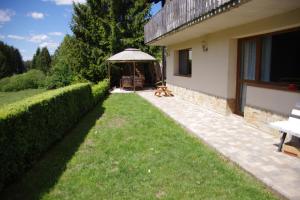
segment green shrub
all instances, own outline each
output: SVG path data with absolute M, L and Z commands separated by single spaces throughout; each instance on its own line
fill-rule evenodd
M 15 103 L 0 109 L 0 153 L 0 191 L 3 186 L 17 177 L 33 164 L 39 157 L 44 152 L 48 149 L 51 144 L 63 137 L 64 133 L 72 128 L 77 121 L 90 109 L 94 106 L 95 102 L 104 97 L 108 89 L 106 81 L 93 87 L 93 94 L 90 84 L 84 83 L 77 84 L 54 90 L 49 91 Z
M 13 91 L 18 91 L 26 89 L 33 89 L 40 88 L 44 86 L 44 82 L 46 77 L 44 73 L 42 71 L 38 70 L 31 70 L 27 72 L 22 74 L 16 75 L 10 77 L 4 78 L 0 80 L 0 91 L 4 92 Z
M 53 89 L 63 87 L 71 84 L 74 80 L 74 74 L 70 68 L 68 66 L 64 65 L 63 66 L 56 67 L 58 66 L 53 67 L 49 75 L 46 80 L 46 85 L 47 89 Z
M 109 82 L 106 78 L 106 80 L 102 81 L 97 84 L 92 86 L 92 92 L 95 104 L 96 103 L 97 103 L 102 100 L 103 100 L 103 98 L 107 95 L 109 88 Z

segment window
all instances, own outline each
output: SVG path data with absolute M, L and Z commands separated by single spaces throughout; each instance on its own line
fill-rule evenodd
M 177 75 L 186 76 L 191 76 L 192 72 L 192 49 L 185 49 L 183 50 L 179 50 L 178 54 L 179 60 L 178 65 L 179 63 Z
M 300 31 L 296 31 L 292 32 L 285 33 L 279 34 L 262 37 L 262 50 L 261 67 L 261 71 L 260 80 L 266 82 L 292 83 L 300 84 L 300 59 L 299 55 L 300 49 Z
M 240 41 L 240 49 L 239 53 L 240 63 L 240 78 L 250 84 L 262 85 L 265 84 L 282 87 L 278 89 L 287 89 L 288 84 L 295 84 L 300 91 L 300 58 L 299 54 L 300 50 L 300 29 L 295 29 L 292 31 L 281 32 L 242 39 Z

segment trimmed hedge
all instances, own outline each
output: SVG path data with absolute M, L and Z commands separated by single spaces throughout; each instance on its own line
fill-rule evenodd
M 108 94 L 109 88 L 109 82 L 106 78 L 104 81 L 100 82 L 92 87 L 92 91 L 95 104 L 96 103 L 97 103 L 102 100 L 103 100 L 104 97 Z
M 107 83 L 100 83 L 93 87 L 93 92 L 90 84 L 84 83 L 80 83 L 40 94 L 9 105 L 0 109 L 0 191 L 6 183 L 10 182 L 23 173 L 27 169 L 55 142 L 62 138 L 67 131 L 71 129 L 82 116 L 87 112 L 100 100 L 107 94 L 108 88 Z

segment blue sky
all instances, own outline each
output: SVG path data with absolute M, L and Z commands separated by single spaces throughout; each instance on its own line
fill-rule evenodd
M 47 46 L 51 54 L 53 53 L 63 39 L 65 34 L 71 34 L 70 25 L 73 10 L 72 9 L 72 0 L 0 0 L 0 40 L 19 49 L 20 53 L 22 54 L 23 60 L 27 60 L 31 59 L 36 50 L 37 47 L 42 47 Z M 160 9 L 160 3 L 152 5 L 151 13 L 154 14 Z M 73 0 L 76 2 L 83 2 L 86 0 Z

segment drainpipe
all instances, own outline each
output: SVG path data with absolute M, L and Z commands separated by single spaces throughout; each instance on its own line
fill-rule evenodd
M 163 45 L 162 50 L 162 85 L 167 85 L 165 84 L 166 76 L 166 51 L 165 53 L 166 49 Z M 163 8 L 165 4 L 165 0 L 161 0 L 161 4 Z

